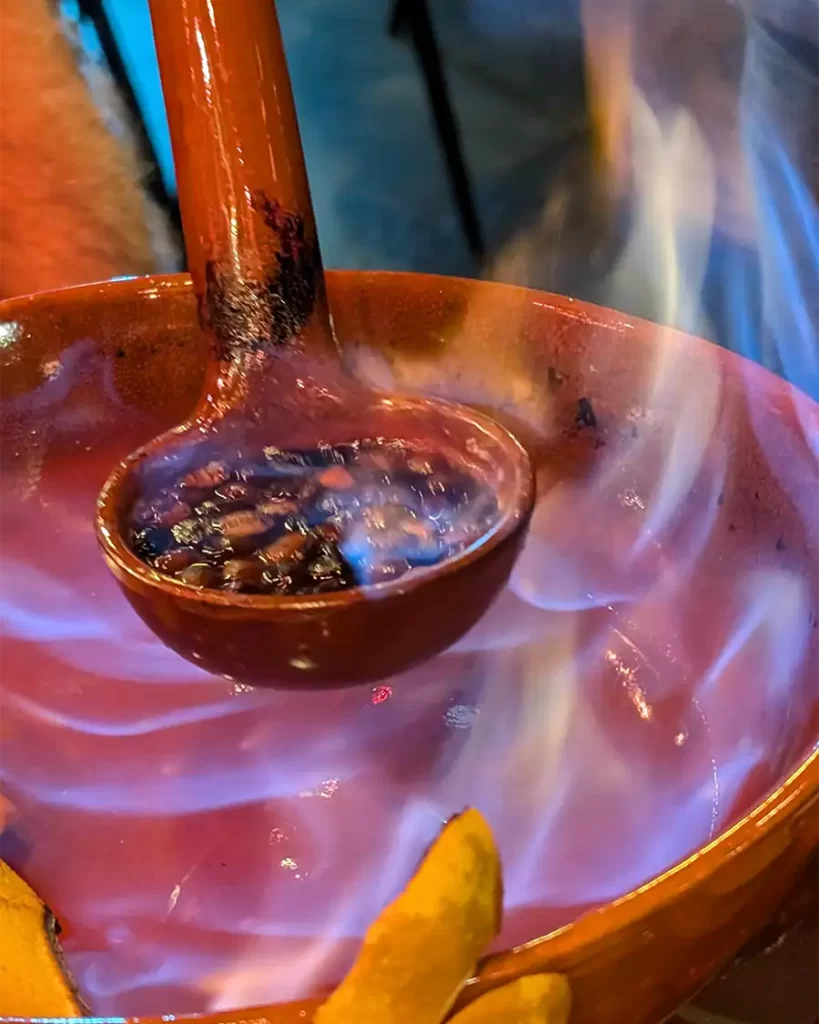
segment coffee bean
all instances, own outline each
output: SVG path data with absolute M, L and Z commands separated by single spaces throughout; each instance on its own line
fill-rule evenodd
M 194 546 L 206 537 L 212 528 L 210 522 L 200 517 L 186 519 L 174 525 L 171 530 L 174 542 L 180 546 Z
M 355 579 L 351 571 L 346 564 L 337 546 L 332 543 L 324 543 L 317 557 L 312 560 L 306 568 L 310 586 L 319 591 L 333 590 L 355 585 Z
M 222 576 L 225 588 L 239 591 L 246 590 L 258 591 L 264 589 L 264 566 L 256 559 L 229 559 L 222 568 Z
M 413 539 L 421 543 L 428 543 L 433 541 L 437 535 L 433 527 L 427 523 L 411 517 L 406 517 L 398 523 L 399 528 L 407 535 Z
M 267 535 L 273 526 L 273 520 L 254 509 L 245 509 L 232 512 L 213 521 L 214 532 L 224 538 L 229 543 L 229 551 L 225 550 L 225 554 L 247 555 L 252 553 L 270 539 Z
M 228 481 L 215 490 L 215 499 L 229 503 L 240 503 L 250 505 L 255 505 L 259 499 L 259 491 L 255 488 L 246 482 L 240 482 Z
M 213 461 L 205 466 L 190 473 L 182 478 L 181 483 L 182 488 L 204 488 L 211 487 L 227 480 L 229 473 L 228 467 L 223 462 Z
M 220 564 L 226 559 L 232 557 L 238 553 L 230 539 L 219 533 L 211 532 L 204 536 L 198 546 L 198 550 L 206 560 L 215 564 Z M 250 546 L 252 550 L 253 543 Z
M 172 526 L 189 516 L 191 512 L 190 506 L 171 494 L 160 496 L 154 500 L 143 499 L 134 506 L 133 514 L 133 520 L 137 523 L 144 526 Z
M 263 450 L 265 459 L 265 473 L 286 476 L 299 476 L 312 473 L 320 462 L 312 462 L 309 453 L 301 451 L 285 451 L 272 447 L 268 447 Z
M 221 503 L 212 499 L 207 499 L 197 504 L 193 510 L 194 514 L 198 516 L 212 518 L 221 512 Z
M 269 519 L 256 509 L 248 509 L 232 512 L 213 521 L 214 528 L 233 543 L 243 538 L 261 535 L 269 528 Z
M 194 564 L 199 557 L 197 551 L 193 548 L 187 547 L 185 548 L 174 548 L 164 553 L 154 560 L 154 567 L 160 571 L 171 575 Z
M 264 496 L 256 507 L 258 512 L 265 517 L 286 517 L 295 514 L 299 509 L 299 504 L 295 499 L 289 498 Z
M 131 546 L 136 554 L 145 561 L 151 563 L 159 556 L 165 553 L 174 543 L 174 537 L 170 529 L 158 527 L 133 530 L 130 538 Z
M 304 558 L 311 541 L 309 536 L 300 532 L 291 532 L 284 535 L 258 552 L 258 556 L 267 567 L 276 569 L 279 573 L 288 573 L 300 563 Z
M 202 588 L 211 588 L 218 585 L 221 578 L 218 570 L 211 566 L 203 563 L 196 563 L 186 567 L 175 574 L 176 578 L 181 581 L 190 585 Z
M 318 477 L 318 482 L 323 486 L 332 490 L 348 490 L 354 486 L 355 480 L 348 471 L 342 466 L 332 466 L 321 473 Z

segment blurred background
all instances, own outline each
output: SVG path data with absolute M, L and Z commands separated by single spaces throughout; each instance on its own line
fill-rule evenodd
M 397 269 L 495 278 L 575 295 L 694 331 L 764 363 L 815 396 L 819 394 L 817 164 L 819 114 L 816 0 L 695 0 L 676 6 L 632 0 L 381 0 L 281 0 L 278 4 L 304 142 L 325 262 L 329 267 Z M 146 188 L 178 227 L 173 166 L 146 0 L 61 0 L 64 25 L 81 43 L 86 77 L 92 84 L 111 74 L 140 147 Z
M 819 399 L 819 168 L 819 23 L 814 0 L 419 0 L 278 0 L 325 262 L 328 267 L 403 270 L 487 277 L 570 294 L 698 333 L 757 360 Z M 153 228 L 149 262 L 111 264 L 100 276 L 179 268 L 183 264 L 173 166 L 146 0 L 59 0 L 60 31 L 75 45 L 74 57 L 110 137 L 134 145 L 140 182 L 165 226 Z M 25 265 L 55 237 L 42 231 L 43 214 L 31 200 L 76 141 L 58 87 L 44 107 L 47 129 L 27 110 L 29 134 L 13 135 L 9 112 L 21 104 L 9 27 L 3 20 L 1 168 L 4 247 L 11 236 Z M 769 936 L 764 956 L 709 990 L 681 1019 L 701 1024 L 753 1019 L 810 1024 L 815 1018 L 816 921 L 788 946 Z M 53 143 L 48 160 L 10 183 L 3 176 L 13 153 L 44 141 Z M 51 7 L 43 0 L 0 0 L 0 10 L 24 26 L 22 11 Z M 73 236 L 67 253 L 56 260 L 67 284 L 90 276 L 73 258 Z M 55 285 L 54 276 L 31 274 L 16 292 Z M 53 201 L 64 207 L 76 201 L 59 179 Z M 25 55 L 26 75 L 45 68 L 49 58 Z M 104 197 L 92 190 L 93 209 L 77 207 L 85 217 L 96 213 Z M 807 905 L 816 910 L 814 863 Z M 34 220 L 24 225 L 16 215 L 31 206 Z M 794 1001 L 784 1018 L 783 992 Z M 743 971 L 760 979 L 748 988 Z
M 530 19 L 524 9 L 501 18 L 495 4 L 486 0 L 372 2 L 368 0 L 284 0 L 278 4 L 309 169 L 325 261 L 330 267 L 396 269 L 474 275 L 516 227 L 532 220 L 568 147 L 578 147 L 585 131 L 582 52 L 578 10 L 564 0 L 550 14 L 551 25 L 538 23 L 539 37 L 532 46 Z M 144 124 L 149 159 L 159 167 L 162 188 L 174 199 L 174 171 L 153 45 L 147 0 L 64 0 L 62 11 L 78 28 L 85 51 L 93 62 L 108 65 L 129 92 L 132 109 Z

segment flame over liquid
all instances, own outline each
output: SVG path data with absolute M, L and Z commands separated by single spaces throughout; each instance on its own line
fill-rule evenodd
M 447 655 L 379 686 L 313 694 L 255 690 L 201 673 L 160 645 L 128 608 L 98 556 L 91 524 L 96 490 L 115 453 L 102 447 L 67 458 L 39 480 L 35 497 L 2 507 L 3 785 L 19 812 L 4 840 L 4 855 L 43 893 L 67 925 L 66 950 L 82 990 L 97 1014 L 202 1011 L 296 996 L 340 976 L 367 924 L 406 880 L 443 821 L 467 803 L 483 809 L 498 833 L 505 867 L 507 918 L 500 944 L 527 940 L 643 883 L 716 835 L 792 763 L 801 732 L 799 684 L 812 641 L 810 583 L 803 567 L 771 546 L 703 565 L 700 556 L 719 513 L 729 438 L 717 421 L 719 374 L 705 361 L 698 382 L 656 378 L 657 408 L 632 410 L 672 428 L 610 443 L 592 479 L 556 482 L 539 500 L 530 536 L 510 585 L 484 620 Z
M 671 334 L 660 338 L 648 385 L 610 435 L 592 474 L 580 479 L 544 479 L 527 546 L 507 588 L 480 624 L 443 657 L 375 687 L 312 694 L 266 692 L 208 676 L 161 646 L 127 606 L 98 555 L 91 522 L 98 488 L 120 451 L 104 447 L 105 424 L 89 401 L 82 425 L 62 421 L 61 404 L 94 361 L 93 348 L 80 341 L 53 364 L 40 389 L 14 401 L 31 403 L 42 425 L 95 430 L 98 442 L 39 472 L 0 507 L 3 580 L 2 782 L 19 815 L 3 839 L 3 853 L 42 894 L 67 926 L 65 950 L 82 992 L 96 1014 L 143 1014 L 211 1010 L 295 997 L 337 979 L 350 962 L 364 928 L 407 879 L 444 820 L 468 803 L 482 809 L 496 830 L 504 862 L 506 919 L 499 946 L 530 939 L 636 887 L 706 843 L 763 796 L 804 752 L 816 641 L 815 597 L 806 561 L 816 553 L 817 417 L 810 403 L 793 400 L 805 434 L 798 440 L 754 374 L 745 383 L 758 437 L 784 495 L 801 513 L 807 539 L 795 554 L 765 524 L 776 512 L 751 508 L 753 486 L 746 483 L 736 515 L 772 542 L 712 544 L 727 522 L 723 502 L 735 441 L 724 407 L 725 378 L 717 353 L 704 354 L 692 374 Z M 655 318 L 697 330 L 705 327 L 697 300 L 713 213 L 714 173 L 707 146 L 684 111 L 660 119 L 635 91 L 640 207 L 632 236 L 609 282 L 615 293 L 637 278 L 650 288 Z M 794 278 L 789 315 L 805 328 L 779 361 L 812 373 L 807 306 Z M 769 153 L 794 211 L 807 201 L 782 147 L 772 142 Z M 513 410 L 534 429 L 547 429 L 523 391 Z M 359 371 L 385 383 L 383 365 L 359 352 Z M 586 369 L 601 378 L 616 370 L 617 351 Z M 701 224 L 683 214 L 694 191 Z M 794 216 L 816 217 L 813 204 Z M 742 331 L 741 301 L 733 323 Z M 105 376 L 93 386 L 111 391 Z

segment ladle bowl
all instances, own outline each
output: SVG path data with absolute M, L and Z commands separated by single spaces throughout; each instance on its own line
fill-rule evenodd
M 210 671 L 253 685 L 330 686 L 384 678 L 444 650 L 475 623 L 508 578 L 534 504 L 534 482 L 528 454 L 506 429 L 482 414 L 440 402 L 380 394 L 347 377 L 339 361 L 329 316 L 312 207 L 287 69 L 273 0 L 244 0 L 238 11 L 230 0 L 154 1 L 152 17 L 173 145 L 188 261 L 198 301 L 199 323 L 209 343 L 203 391 L 189 419 L 119 463 L 103 489 L 98 508 L 98 535 L 107 562 L 137 613 L 171 648 Z M 305 597 L 240 594 L 183 583 L 138 560 L 128 544 L 128 516 L 135 502 L 151 493 L 151 473 L 177 464 L 196 469 L 243 446 L 313 447 L 382 437 L 432 456 L 445 450 L 456 462 L 479 463 L 479 487 L 495 492 L 500 512 L 474 544 L 394 581 Z
M 97 529 L 106 562 L 137 613 L 168 646 L 206 670 L 246 684 L 303 687 L 347 685 L 384 678 L 403 671 L 449 647 L 475 624 L 508 579 L 523 540 L 534 501 L 534 483 L 528 455 L 515 439 L 492 419 L 464 406 L 423 399 L 372 396 L 370 404 L 334 417 L 320 433 L 324 443 L 339 444 L 370 436 L 398 437 L 419 451 L 446 452 L 454 465 L 460 457 L 482 467 L 482 485 L 492 490 L 498 503 L 498 516 L 492 528 L 463 552 L 430 567 L 418 568 L 396 580 L 307 597 L 240 594 L 186 585 L 156 571 L 136 556 L 127 543 L 127 513 L 141 489 L 141 468 L 153 463 L 156 451 L 169 463 L 177 451 L 187 466 L 206 464 L 224 446 L 224 430 L 215 444 L 200 435 L 191 442 L 188 431 L 174 430 L 128 456 L 107 481 L 97 506 Z M 299 448 L 305 437 L 289 432 L 285 422 L 275 436 L 280 445 Z M 316 442 L 312 424 L 306 442 Z
M 198 672 L 169 653 L 140 625 L 100 564 L 92 526 L 96 497 L 112 464 L 189 415 L 201 391 L 204 368 L 192 282 L 183 277 L 113 282 L 5 302 L 0 309 L 3 641 L 3 786 L 21 813 L 3 855 L 37 889 L 63 923 L 70 957 L 78 929 L 93 958 L 107 935 L 125 939 L 98 956 L 116 972 L 144 978 L 143 948 L 126 927 L 147 925 L 169 955 L 232 969 L 299 963 L 300 936 L 272 914 L 268 890 L 301 904 L 312 891 L 278 860 L 298 853 L 268 845 L 270 828 L 317 811 L 327 898 L 318 919 L 385 899 L 382 873 L 408 841 L 391 818 L 373 820 L 355 785 L 269 804 L 288 766 L 321 761 L 319 779 L 334 778 L 346 758 L 362 756 L 367 778 L 397 815 L 423 804 L 471 729 L 476 755 L 442 813 L 471 799 L 495 825 L 507 873 L 507 931 L 463 999 L 520 974 L 552 969 L 567 972 L 575 992 L 572 1024 L 658 1024 L 722 969 L 770 918 L 816 848 L 819 754 L 816 492 L 817 405 L 757 366 L 694 338 L 568 299 L 491 283 L 401 274 L 330 273 L 327 288 L 345 364 L 363 379 L 478 406 L 527 428 L 538 471 L 538 508 L 512 585 L 459 648 L 383 686 L 312 694 L 246 690 Z M 668 370 L 690 400 L 715 387 L 715 423 L 703 437 L 699 415 L 688 421 L 706 477 L 689 481 L 680 526 L 696 557 L 673 605 L 643 624 L 647 643 L 690 661 L 664 660 L 631 676 L 614 631 L 592 665 L 585 642 L 611 614 L 583 583 L 591 571 L 620 615 L 612 625 L 629 636 L 651 587 L 668 578 L 678 558 L 644 566 L 608 543 L 614 528 L 649 523 L 654 444 L 668 450 L 681 417 L 648 400 L 659 369 Z M 339 965 L 296 1005 L 246 1008 L 265 997 L 228 997 L 207 1021 L 306 1024 Z M 512 907 L 520 838 L 506 814 L 548 764 L 580 770 L 537 792 L 521 822 L 531 835 L 521 907 Z M 491 746 L 515 714 L 555 731 L 517 766 Z M 142 1021 L 210 1006 L 174 983 L 170 997 L 138 1012 Z M 732 643 L 745 578 L 759 580 L 758 613 Z M 712 778 L 720 784 L 713 817 L 692 820 L 685 810 Z M 775 581 L 804 581 L 805 607 L 782 601 Z M 550 598 L 549 610 L 521 597 L 535 578 Z M 423 835 L 392 880 L 404 884 Z M 168 896 L 197 864 L 171 914 Z M 578 888 L 602 864 L 595 891 Z M 617 570 L 598 573 L 589 551 Z M 536 704 L 520 707 L 522 680 Z M 224 919 L 208 913 L 223 892 Z M 554 661 L 568 639 L 566 671 Z M 564 718 L 576 697 L 577 724 Z M 364 820 L 366 846 L 354 833 Z

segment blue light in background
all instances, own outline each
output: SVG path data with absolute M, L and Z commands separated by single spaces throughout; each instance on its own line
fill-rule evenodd
M 176 183 L 170 139 L 157 63 L 147 0 L 103 0 L 103 5 L 144 120 L 146 130 L 152 144 L 166 189 L 171 194 L 176 195 Z M 62 0 L 61 7 L 66 16 L 78 25 L 81 45 L 90 59 L 96 63 L 104 62 L 104 55 L 92 23 L 89 19 L 81 19 L 77 0 Z
M 143 115 L 147 131 L 156 154 L 162 176 L 169 193 L 176 194 L 176 183 L 170 139 L 154 44 L 148 4 L 147 0 L 104 0 L 104 6 Z
M 88 20 L 80 20 L 79 3 L 75 0 L 62 0 L 60 7 L 61 11 L 66 18 L 78 26 L 80 42 L 87 56 L 96 63 L 104 61 L 104 55 L 96 33 Z

